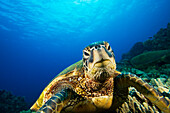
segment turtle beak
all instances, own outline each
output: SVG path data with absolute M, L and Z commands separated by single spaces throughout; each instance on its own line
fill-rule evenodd
M 95 48 L 92 52 L 91 50 L 91 55 L 89 61 L 89 63 L 90 69 L 94 67 L 102 68 L 106 67 L 109 63 L 111 63 L 115 64 L 115 60 L 111 53 L 104 47 L 97 46 L 99 47 L 95 47 Z
M 103 60 L 103 59 L 99 61 L 94 64 L 94 66 L 100 68 L 101 66 L 101 68 L 106 66 L 112 61 L 108 60 Z

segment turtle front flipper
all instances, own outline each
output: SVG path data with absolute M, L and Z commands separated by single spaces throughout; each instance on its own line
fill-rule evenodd
M 115 97 L 113 99 L 113 104 L 117 103 L 117 101 L 121 102 L 125 101 L 125 98 L 128 94 L 127 90 L 130 86 L 134 87 L 140 92 L 154 104 L 162 111 L 166 113 L 170 113 L 170 105 L 169 101 L 165 98 L 154 88 L 140 78 L 133 74 L 129 74 L 131 73 L 127 74 L 121 74 L 116 77 L 115 76 L 114 83 L 115 81 L 114 85 L 115 83 L 114 90 L 114 95 Z M 121 97 L 117 97 L 120 95 L 122 95 Z M 116 89 L 116 93 L 115 91 Z
M 61 90 L 61 91 L 57 93 L 48 100 L 37 112 L 38 113 L 60 113 L 60 112 L 62 109 L 70 99 L 71 97 L 71 93 L 72 93 L 71 89 L 65 89 Z

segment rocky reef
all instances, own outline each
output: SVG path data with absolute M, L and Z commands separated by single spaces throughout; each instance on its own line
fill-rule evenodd
M 24 99 L 24 97 L 16 96 L 12 94 L 12 93 L 5 90 L 0 90 L 0 112 L 3 113 L 18 113 L 22 110 L 24 110 L 29 109 L 27 104 Z
M 121 60 L 118 64 L 118 70 L 122 71 L 122 68 L 124 71 L 128 71 L 124 68 L 128 67 L 129 68 L 135 68 L 143 71 L 147 73 L 149 73 L 149 75 L 153 74 L 157 74 L 156 75 L 154 78 L 159 77 L 157 75 L 163 76 L 161 74 L 170 75 L 170 23 L 168 23 L 167 28 L 161 28 L 153 37 L 149 37 L 149 39 L 143 42 L 138 42 L 131 48 L 129 52 L 122 55 L 122 59 Z
M 139 42 L 135 43 L 133 47 L 131 48 L 129 52 L 122 55 L 122 60 L 127 59 L 131 59 L 131 58 L 140 54 L 144 52 L 151 51 L 163 50 L 167 50 L 170 49 L 170 23 L 168 23 L 167 28 L 161 28 L 153 37 L 149 37 L 148 40 L 147 40 L 143 42 Z

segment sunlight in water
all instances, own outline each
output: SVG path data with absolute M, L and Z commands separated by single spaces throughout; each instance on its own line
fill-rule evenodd
M 25 38 L 30 37 L 36 38 L 40 38 L 45 39 L 43 38 L 61 39 L 61 37 L 71 37 L 69 36 L 76 37 L 87 33 L 91 33 L 104 28 L 112 22 L 119 23 L 114 21 L 119 20 L 119 18 L 125 19 L 125 21 L 134 16 L 133 11 L 135 12 L 140 11 L 140 7 L 143 11 L 144 9 L 142 8 L 146 3 L 149 4 L 148 0 L 110 0 L 24 0 L 26 1 L 20 0 L 0 0 L 0 17 L 6 22 L 0 24 L 0 28 L 6 31 L 17 32 Z M 147 6 L 152 11 L 156 8 Z M 152 6 L 156 6 L 158 5 L 153 5 L 153 1 Z
M 74 2 L 75 4 L 88 3 L 94 2 L 98 2 L 98 0 L 75 0 Z
M 47 37 L 58 37 L 63 35 L 64 34 L 79 34 L 92 31 L 100 25 L 100 26 L 104 26 L 106 23 L 111 17 L 109 13 L 113 7 L 113 3 L 112 0 L 43 0 L 37 1 L 33 0 L 25 1 L 17 0 L 9 2 L 9 0 L 4 0 L 0 2 L 0 6 L 3 10 L 0 11 L 0 17 L 2 16 L 6 18 L 7 18 L 8 22 L 10 22 L 14 24 L 17 28 L 21 28 L 24 32 L 24 36 L 28 36 Z M 8 26 L 2 24 L 1 26 L 8 28 Z

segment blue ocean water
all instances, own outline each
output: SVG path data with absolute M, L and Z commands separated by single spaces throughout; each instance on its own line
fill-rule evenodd
M 27 101 L 33 101 L 38 98 L 39 95 L 44 88 L 52 79 L 56 75 L 68 66 L 78 61 L 82 58 L 82 49 L 92 42 L 104 40 L 109 42 L 114 51 L 117 61 L 121 60 L 121 55 L 129 50 L 133 45 L 135 43 L 139 41 L 144 41 L 155 34 L 160 28 L 165 28 L 170 20 L 170 0 L 31 0 L 27 1 L 23 0 L 1 0 L 0 3 L 0 89 L 5 89 L 11 91 L 16 95 L 25 96 Z

